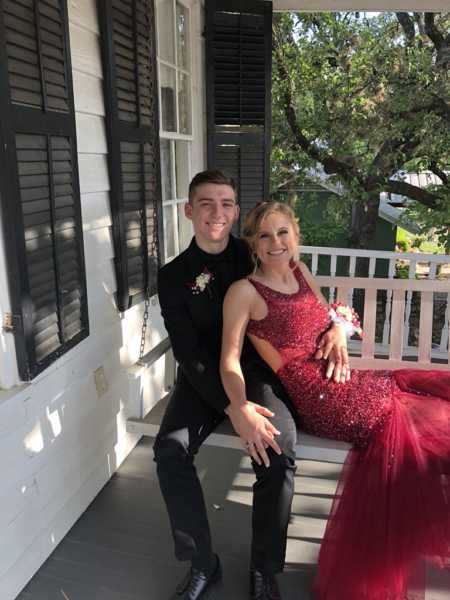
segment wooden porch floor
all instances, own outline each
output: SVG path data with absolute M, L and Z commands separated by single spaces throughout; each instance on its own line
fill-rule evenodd
M 19 596 L 17 600 L 169 600 L 179 579 L 184 575 L 186 565 L 173 560 L 168 521 L 158 487 L 152 450 L 152 440 L 144 437 L 112 479 L 104 488 Z M 204 446 L 197 460 L 197 468 L 203 482 L 215 547 L 223 562 L 224 583 L 210 595 L 210 600 L 247 600 L 247 576 L 251 513 L 251 489 L 253 474 L 248 460 L 241 451 Z M 285 600 L 310 600 L 308 591 L 314 571 L 318 548 L 341 466 L 330 463 L 300 460 L 296 478 L 296 491 L 289 534 L 286 570 L 279 579 Z M 450 572 L 434 572 L 430 574 L 426 600 L 444 600 L 450 598 Z

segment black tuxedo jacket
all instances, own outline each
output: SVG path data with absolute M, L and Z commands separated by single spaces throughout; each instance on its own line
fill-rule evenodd
M 229 402 L 221 382 L 219 371 L 222 331 L 222 305 L 226 290 L 231 283 L 248 275 L 252 268 L 248 247 L 243 241 L 231 236 L 226 250 L 217 257 L 209 255 L 201 250 L 197 245 L 194 238 L 188 248 L 172 261 L 160 269 L 158 275 L 158 292 L 162 316 L 171 341 L 174 354 L 179 365 L 178 382 L 186 380 L 198 394 L 202 400 L 217 411 L 222 412 Z M 191 286 L 206 267 L 215 276 L 202 292 L 194 293 Z M 255 351 L 247 347 L 244 352 L 256 355 Z

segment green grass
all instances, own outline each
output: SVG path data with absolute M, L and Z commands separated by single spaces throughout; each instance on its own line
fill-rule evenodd
M 419 235 L 414 235 L 399 227 L 398 226 L 397 231 L 396 242 L 406 243 L 409 251 L 413 248 L 418 248 L 419 251 L 423 253 L 436 254 L 445 254 L 444 248 L 434 241 L 429 239 L 424 239 L 424 237 Z

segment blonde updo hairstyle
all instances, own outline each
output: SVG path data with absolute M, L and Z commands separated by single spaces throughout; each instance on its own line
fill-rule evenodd
M 272 201 L 270 202 L 262 202 L 255 206 L 246 216 L 243 227 L 242 233 L 242 237 L 250 248 L 252 259 L 256 269 L 258 265 L 258 260 L 256 252 L 256 247 L 257 235 L 262 224 L 269 214 L 278 213 L 288 218 L 291 224 L 299 245 L 300 242 L 300 230 L 297 219 L 293 210 L 288 204 Z M 294 257 L 294 260 L 298 260 L 298 252 Z

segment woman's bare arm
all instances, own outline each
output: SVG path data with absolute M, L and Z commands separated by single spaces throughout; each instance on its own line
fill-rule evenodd
M 327 378 L 333 377 L 334 381 L 338 383 L 344 383 L 350 379 L 351 375 L 347 347 L 347 338 L 344 329 L 341 325 L 335 324 L 321 337 L 315 357 L 318 359 L 323 358 L 328 360 L 328 364 L 326 374 Z M 311 289 L 318 299 L 323 305 L 328 307 L 328 304 L 312 274 L 306 265 L 300 262 L 299 265 L 304 277 Z
M 251 315 L 252 306 L 256 292 L 252 286 L 245 280 L 241 280 L 231 285 L 225 297 L 223 308 L 223 326 L 222 349 L 220 364 L 220 371 L 224 387 L 231 404 L 225 409 L 236 431 L 241 438 L 249 453 L 258 464 L 262 463 L 269 467 L 269 460 L 266 449 L 269 445 L 280 455 L 281 451 L 274 437 L 280 433 L 267 418 L 274 414 L 263 406 L 248 401 L 246 397 L 245 383 L 240 360 L 247 325 Z
M 250 315 L 253 296 L 250 284 L 245 280 L 240 280 L 231 285 L 225 297 L 223 305 L 223 324 L 222 347 L 220 365 L 220 373 L 225 390 L 231 403 L 235 405 L 243 404 L 247 401 L 245 389 L 245 384 L 240 361 L 245 334 Z

